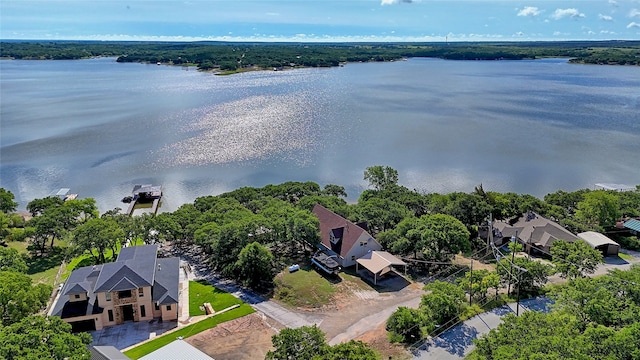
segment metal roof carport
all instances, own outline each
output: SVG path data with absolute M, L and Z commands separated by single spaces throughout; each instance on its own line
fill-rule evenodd
M 586 232 L 578 233 L 578 237 L 590 244 L 593 248 L 602 251 L 604 256 L 613 256 L 618 254 L 619 250 L 619 244 L 602 234 L 591 231 Z
M 401 266 L 405 266 L 405 273 L 407 264 L 393 255 L 385 251 L 371 251 L 361 258 L 356 260 L 356 273 L 358 270 L 358 265 L 361 265 L 374 274 L 374 284 L 377 284 L 377 278 L 392 270 L 392 265 Z

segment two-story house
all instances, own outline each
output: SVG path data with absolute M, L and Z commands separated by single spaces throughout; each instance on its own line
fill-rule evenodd
M 372 251 L 378 251 L 382 249 L 381 245 L 364 229 L 363 224 L 358 225 L 327 209 L 319 204 L 316 204 L 312 211 L 319 219 L 320 227 L 321 242 L 320 246 L 329 256 L 334 256 L 339 265 L 344 268 L 355 265 L 357 260 Z
M 180 265 L 179 258 L 157 258 L 158 245 L 148 245 L 124 248 L 120 252 L 115 262 L 79 268 L 72 272 L 61 291 L 60 297 L 49 315 L 60 317 L 72 325 L 74 331 L 98 330 L 106 326 L 121 324 L 127 321 L 145 321 L 157 318 L 164 320 L 178 320 L 179 277 Z

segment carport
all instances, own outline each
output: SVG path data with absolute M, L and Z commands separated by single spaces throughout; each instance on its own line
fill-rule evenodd
M 361 258 L 356 260 L 356 272 L 358 272 L 358 266 L 361 265 L 374 275 L 374 284 L 377 284 L 377 278 L 393 270 L 391 266 L 404 266 L 406 271 L 407 264 L 393 255 L 385 251 L 369 251 L 366 255 Z
M 604 256 L 614 256 L 618 254 L 619 250 L 619 244 L 609 238 L 603 234 L 591 231 L 586 232 L 578 233 L 578 237 L 585 241 L 589 244 L 594 248 L 602 252 Z

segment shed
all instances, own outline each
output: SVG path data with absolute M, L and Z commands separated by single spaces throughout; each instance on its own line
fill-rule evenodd
M 407 264 L 400 259 L 385 251 L 370 251 L 364 256 L 356 260 L 356 271 L 357 273 L 359 264 L 374 274 L 374 284 L 377 284 L 377 278 L 392 270 L 392 266 L 405 266 L 405 272 Z
M 619 250 L 619 244 L 609 238 L 603 234 L 591 231 L 586 232 L 578 233 L 578 236 L 589 244 L 595 249 L 600 250 L 604 256 L 614 256 L 618 254 Z
M 623 226 L 631 231 L 631 233 L 635 235 L 639 235 L 640 233 L 640 220 L 632 219 L 631 219 L 624 222 Z

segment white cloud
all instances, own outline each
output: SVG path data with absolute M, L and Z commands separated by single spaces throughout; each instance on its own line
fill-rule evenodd
M 560 36 L 562 33 L 560 31 L 556 31 L 552 34 L 555 36 Z
M 517 13 L 517 16 L 530 17 L 534 17 L 539 15 L 542 11 L 537 8 L 537 7 L 530 6 L 526 6 L 521 10 Z
M 600 14 L 598 15 L 599 19 L 606 21 L 613 21 L 613 18 L 611 16 L 607 15 Z
M 608 0 L 608 3 L 613 6 L 617 6 L 618 4 L 616 0 Z
M 401 3 L 411 3 L 416 2 L 413 0 L 381 0 L 381 5 L 389 5 Z
M 606 34 L 615 35 L 616 33 L 612 31 L 606 30 L 601 30 L 600 33 L 602 34 Z
M 640 28 L 640 23 L 633 22 L 629 23 L 626 27 L 627 29 L 636 28 Z
M 631 9 L 629 13 L 629 17 L 634 18 L 640 18 L 640 10 L 638 9 Z
M 577 18 L 584 18 L 585 14 L 580 12 L 575 8 L 569 8 L 565 9 L 556 9 L 554 13 L 550 16 L 554 19 L 558 20 L 566 17 Z

